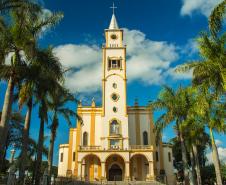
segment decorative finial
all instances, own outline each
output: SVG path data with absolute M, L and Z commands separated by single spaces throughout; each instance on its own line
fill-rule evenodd
M 113 6 L 109 8 L 112 8 L 113 11 L 113 15 L 115 13 L 115 9 L 118 8 L 114 5 L 114 1 L 113 4 Z
M 82 100 L 81 98 L 78 102 L 78 107 L 82 107 Z
M 136 96 L 134 104 L 136 106 L 138 106 L 138 98 Z
M 92 107 L 95 107 L 95 100 L 93 96 L 92 101 L 92 105 L 91 103 Z

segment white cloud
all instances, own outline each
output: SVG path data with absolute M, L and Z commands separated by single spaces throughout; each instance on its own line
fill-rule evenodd
M 202 14 L 207 17 L 209 16 L 212 10 L 216 5 L 222 1 L 223 0 L 182 0 L 182 2 L 181 15 L 185 16 L 186 15 L 190 15 L 191 17 L 192 13 L 193 13 L 197 12 Z
M 217 147 L 219 157 L 220 159 L 220 161 L 223 161 L 226 165 L 226 148 L 222 147 L 221 145 L 223 144 L 222 141 L 216 139 L 215 141 L 218 148 Z M 207 157 L 209 163 L 213 163 L 213 159 L 212 152 L 211 150 L 210 152 L 206 154 L 206 158 Z
M 226 148 L 220 147 L 219 146 L 218 151 L 220 160 L 224 162 L 225 164 L 226 162 Z
M 145 84 L 160 84 L 164 82 L 165 77 L 165 73 L 170 67 L 171 63 L 176 61 L 178 57 L 177 51 L 176 50 L 176 46 L 163 41 L 153 41 L 146 38 L 145 34 L 137 30 L 131 30 L 125 29 L 125 42 L 127 46 L 127 51 L 128 61 L 127 59 L 128 77 L 129 81 L 138 80 L 142 81 Z
M 196 39 L 192 38 L 194 39 L 189 39 L 184 47 L 181 48 L 181 52 L 182 54 L 186 54 L 187 57 L 192 57 L 197 54 L 198 54 L 199 50 L 198 45 L 198 41 L 197 43 Z
M 224 143 L 220 140 L 216 139 L 215 142 L 215 144 L 218 146 L 220 146 Z
M 62 45 L 55 48 L 54 49 L 55 54 L 66 68 L 73 68 L 73 70 L 71 70 L 67 73 L 66 80 L 66 85 L 71 91 L 76 92 L 93 92 L 99 90 L 101 85 L 101 49 L 96 46 L 65 44 L 67 45 Z
M 178 47 L 173 44 L 163 41 L 154 41 L 146 38 L 145 34 L 140 31 L 136 30 L 132 30 L 124 29 L 124 41 L 127 46 L 127 72 L 128 82 L 139 81 L 143 83 L 144 85 L 159 84 L 165 83 L 166 77 L 168 81 L 169 76 L 172 80 L 184 79 L 188 79 L 191 75 L 185 74 L 175 75 L 174 70 L 171 66 L 179 57 L 179 51 Z M 55 48 L 54 49 L 55 54 L 66 68 L 73 68 L 73 70 L 69 71 L 66 77 L 66 85 L 71 91 L 76 92 L 84 93 L 85 92 L 91 93 L 96 92 L 101 89 L 101 84 L 102 52 L 101 48 L 96 45 L 88 45 L 64 44 L 66 45 L 61 45 Z
M 191 79 L 192 77 L 193 70 L 192 70 L 185 72 L 178 72 L 174 70 L 176 70 L 176 66 L 175 68 L 171 68 L 167 71 L 168 75 L 172 77 L 172 79 L 177 80 L 181 80 L 181 79 L 185 80 L 187 79 Z

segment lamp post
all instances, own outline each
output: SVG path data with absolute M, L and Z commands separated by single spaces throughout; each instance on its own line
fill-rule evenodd
M 9 174 L 8 176 L 7 185 L 14 185 L 16 181 L 15 172 L 15 166 L 13 165 L 14 159 L 15 151 L 14 147 L 15 145 L 14 143 L 12 150 L 9 152 L 11 153 L 10 162 Z
M 10 164 L 12 164 L 14 160 L 14 156 L 16 151 L 15 148 L 15 144 L 14 142 L 13 147 L 10 151 L 11 154 L 10 159 Z

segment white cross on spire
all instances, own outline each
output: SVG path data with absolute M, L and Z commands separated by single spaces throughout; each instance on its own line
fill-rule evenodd
M 114 13 L 116 8 L 118 8 L 114 5 L 114 1 L 113 4 L 113 6 L 109 8 L 112 8 L 113 12 L 114 15 Z

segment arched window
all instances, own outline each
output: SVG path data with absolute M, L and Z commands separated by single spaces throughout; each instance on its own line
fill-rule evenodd
M 143 143 L 144 145 L 148 145 L 148 135 L 147 131 L 144 131 L 143 134 Z
M 83 146 L 87 146 L 88 144 L 88 134 L 89 133 L 85 132 L 83 134 Z
M 112 120 L 110 124 L 110 135 L 119 134 L 120 134 L 120 125 L 117 120 Z
M 170 163 L 171 161 L 171 154 L 172 153 L 168 152 L 168 159 Z

